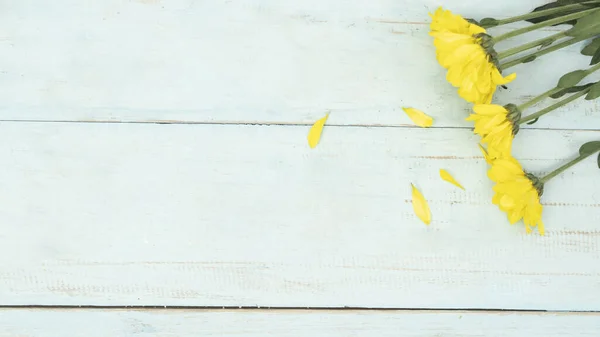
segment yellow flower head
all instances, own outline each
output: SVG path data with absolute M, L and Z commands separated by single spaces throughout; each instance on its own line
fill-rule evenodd
M 511 157 L 499 159 L 494 161 L 488 173 L 489 178 L 496 183 L 493 189 L 495 194 L 492 200 L 501 210 L 507 213 L 510 223 L 513 224 L 522 219 L 525 225 L 527 232 L 530 233 L 533 227 L 537 227 L 540 234 L 544 236 L 544 228 L 542 220 L 542 206 L 540 203 L 540 198 L 543 192 L 543 185 L 538 178 L 531 174 L 525 173 L 517 160 Z
M 504 106 L 488 104 L 476 104 L 474 107 L 474 113 L 469 116 L 466 120 L 473 121 L 475 125 L 474 132 L 482 137 L 482 143 L 487 144 L 487 154 L 489 159 L 493 161 L 494 159 L 501 158 L 510 157 L 511 153 L 513 139 L 519 130 L 518 122 L 521 117 L 521 113 L 515 105 L 511 104 Z
M 498 85 L 506 84 L 517 78 L 514 73 L 506 77 L 502 76 L 498 67 L 497 55 L 493 48 L 492 38 L 487 34 L 485 29 L 449 11 L 438 8 L 435 13 L 431 14 L 430 35 L 434 37 L 437 60 L 444 68 L 448 69 L 447 80 L 454 86 L 459 88 L 458 93 L 463 99 L 476 104 L 486 104 L 490 103 Z

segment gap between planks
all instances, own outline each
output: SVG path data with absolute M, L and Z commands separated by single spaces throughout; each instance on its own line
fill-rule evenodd
M 367 311 L 372 312 L 383 311 L 387 312 L 442 313 L 509 313 L 538 314 L 542 313 L 553 314 L 600 314 L 600 310 L 553 310 L 519 309 L 483 308 L 451 308 L 447 309 L 431 308 L 398 308 L 376 307 L 352 307 L 348 306 L 340 307 L 312 307 L 258 306 L 188 306 L 142 305 L 0 305 L 0 310 L 28 309 L 53 310 L 138 310 L 179 310 L 212 311 L 216 310 L 229 311 L 328 311 L 332 312 L 339 311 Z
M 193 121 L 171 120 L 126 121 L 110 120 L 28 120 L 0 119 L 0 123 L 48 123 L 57 124 L 61 123 L 66 124 L 147 124 L 170 125 L 208 125 L 231 126 L 271 126 L 300 127 L 310 126 L 314 123 L 276 122 L 258 121 L 254 122 L 242 121 Z M 407 124 L 398 124 L 396 125 L 382 124 L 358 123 L 360 124 L 326 124 L 326 127 L 337 127 L 360 128 L 364 127 L 373 128 L 393 128 L 416 129 L 422 129 L 419 126 Z M 562 128 L 552 128 L 522 127 L 521 130 L 563 131 L 580 131 L 595 132 L 600 131 L 600 129 Z M 472 130 L 473 126 L 432 126 L 427 129 L 441 129 Z

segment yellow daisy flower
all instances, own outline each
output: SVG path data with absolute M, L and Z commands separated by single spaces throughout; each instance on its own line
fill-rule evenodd
M 487 160 L 493 160 L 499 158 L 510 157 L 511 153 L 513 137 L 519 132 L 518 122 L 521 117 L 521 113 L 515 105 L 511 104 L 504 106 L 489 104 L 476 104 L 473 109 L 475 112 L 465 119 L 474 122 L 474 132 L 482 137 L 482 143 L 487 145 Z
M 543 192 L 543 185 L 538 178 L 531 174 L 524 172 L 518 161 L 511 157 L 494 160 L 492 166 L 488 172 L 489 178 L 496 183 L 493 189 L 495 194 L 492 200 L 502 211 L 506 212 L 510 223 L 513 224 L 522 219 L 525 225 L 528 234 L 536 227 L 541 235 L 544 235 L 544 226 L 542 220 L 542 206 L 540 202 L 540 198 Z
M 435 13 L 431 14 L 430 35 L 434 37 L 437 60 L 444 68 L 448 69 L 447 80 L 454 86 L 459 88 L 458 93 L 463 99 L 476 104 L 486 104 L 490 103 L 498 85 L 506 84 L 517 78 L 514 73 L 506 77 L 502 76 L 498 66 L 497 55 L 493 48 L 493 42 L 491 36 L 487 34 L 485 29 L 449 11 L 438 8 Z

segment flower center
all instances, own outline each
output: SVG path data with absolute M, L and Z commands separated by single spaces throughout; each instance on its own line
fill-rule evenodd
M 531 182 L 537 192 L 539 197 L 540 197 L 543 195 L 544 189 L 544 185 L 538 177 L 530 173 L 527 173 L 526 171 L 525 175 Z
M 513 136 L 514 136 L 520 131 L 519 122 L 521 119 L 522 114 L 517 105 L 511 103 L 504 106 L 508 113 L 507 114 L 507 120 L 511 123 Z
M 498 54 L 493 47 L 494 45 L 493 38 L 489 35 L 485 33 L 481 33 L 474 35 L 474 37 L 479 45 L 482 47 L 486 54 L 489 62 L 493 64 L 500 72 L 501 70 L 499 62 Z

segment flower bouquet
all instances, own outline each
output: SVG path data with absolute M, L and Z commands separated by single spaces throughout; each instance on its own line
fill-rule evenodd
M 481 141 L 479 146 L 489 166 L 488 176 L 494 184 L 493 203 L 506 213 L 511 224 L 523 221 L 526 231 L 530 232 L 535 228 L 543 236 L 542 207 L 540 202 L 545 184 L 565 170 L 586 158 L 600 152 L 600 141 L 592 141 L 582 145 L 574 159 L 544 176 L 539 177 L 526 170 L 512 154 L 512 143 L 523 124 L 532 124 L 545 115 L 578 99 L 594 100 L 600 97 L 600 82 L 586 81 L 589 76 L 600 69 L 600 0 L 558 0 L 552 3 L 536 8 L 531 12 L 506 19 L 484 18 L 480 20 L 465 18 L 441 7 L 431 14 L 430 35 L 433 39 L 438 63 L 447 70 L 445 79 L 457 89 L 458 95 L 472 105 L 472 113 L 466 119 L 474 124 L 474 133 L 480 136 Z M 501 104 L 492 104 L 497 87 L 508 85 L 518 77 L 516 73 L 505 74 L 514 66 L 535 61 L 550 53 L 586 40 L 581 53 L 590 57 L 590 67 L 563 74 L 559 81 L 548 86 L 548 90 L 525 102 L 505 102 Z M 560 26 L 565 28 L 552 35 L 531 41 L 519 46 L 502 50 L 498 43 L 545 27 Z M 423 195 L 416 187 L 412 186 L 413 207 L 416 214 L 426 224 L 431 223 L 431 212 Z M 433 119 L 422 111 L 412 108 L 404 108 L 406 113 L 417 126 L 426 127 L 433 125 Z M 316 146 L 328 116 L 326 116 L 312 126 L 308 138 L 310 147 Z M 500 35 L 492 35 L 493 28 L 523 21 L 527 22 L 526 26 L 512 30 Z M 440 170 L 441 178 L 458 186 L 463 187 L 446 171 Z M 544 108 L 531 112 L 529 111 L 540 104 L 546 104 Z M 597 162 L 600 168 L 600 154 Z

